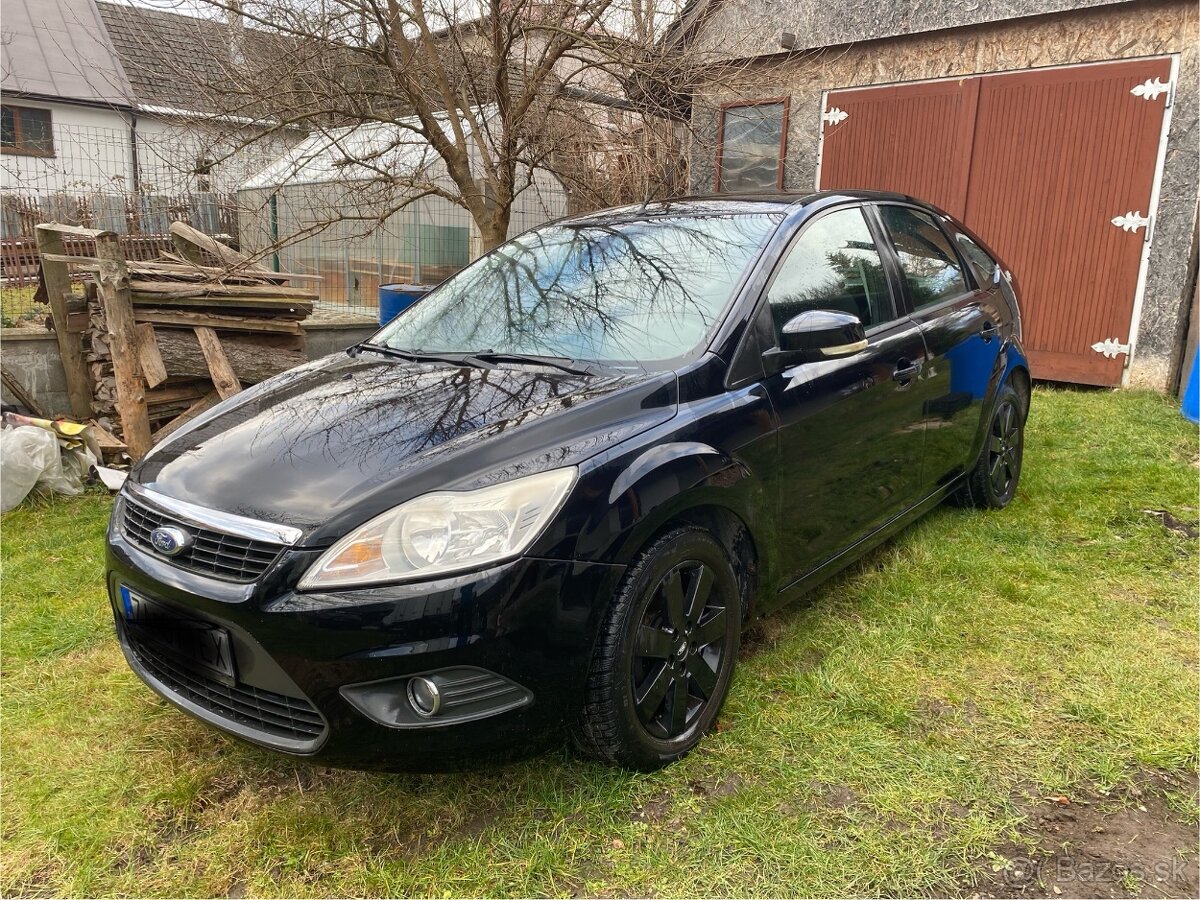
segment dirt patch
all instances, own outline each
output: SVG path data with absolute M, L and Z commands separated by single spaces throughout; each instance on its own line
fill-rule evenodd
M 820 804 L 827 808 L 837 810 L 849 809 L 858 803 L 857 794 L 849 787 L 841 784 L 829 785 L 814 784 L 813 788 L 820 798 Z
M 1193 540 L 1200 536 L 1200 531 L 1194 526 L 1175 517 L 1171 512 L 1161 509 L 1147 509 L 1142 512 L 1158 520 L 1165 529 Z
M 1184 823 L 1162 795 L 1185 788 L 1194 796 L 1197 788 L 1196 774 L 1176 777 L 1150 773 L 1107 795 L 1097 793 L 1039 798 L 1028 803 L 1023 835 L 1031 841 L 1030 846 L 1014 843 L 997 848 L 989 857 L 980 861 L 975 882 L 961 889 L 965 895 L 993 898 L 1144 898 L 1200 896 L 1197 826 Z
M 712 798 L 720 798 L 732 796 L 742 788 L 744 781 L 741 776 L 735 773 L 731 773 L 723 778 L 689 781 L 689 787 L 694 795 Z
M 657 822 L 665 819 L 671 814 L 673 807 L 673 802 L 670 794 L 664 793 L 653 798 L 638 807 L 634 814 L 633 819 L 639 821 Z

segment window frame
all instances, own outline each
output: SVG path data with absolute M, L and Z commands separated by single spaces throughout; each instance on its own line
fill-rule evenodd
M 741 99 L 721 104 L 719 108 L 718 137 L 715 164 L 715 193 L 720 194 L 737 192 L 726 192 L 722 186 L 722 177 L 725 142 L 726 119 L 728 111 L 732 109 L 772 105 L 782 105 L 781 134 L 778 154 L 775 191 L 782 191 L 787 150 L 790 115 L 790 95 L 748 100 Z M 757 193 L 755 190 L 748 193 Z
M 56 147 L 53 130 L 53 112 L 50 108 L 4 102 L 1 106 L 13 111 L 14 136 L 15 140 L 14 146 L 0 146 L 0 154 L 27 156 L 39 158 L 56 158 Z M 22 145 L 22 126 L 20 110 L 30 110 L 45 113 L 47 121 L 47 130 L 49 138 L 49 150 L 35 149 Z
M 879 228 L 888 248 L 894 268 L 897 286 L 901 292 L 908 316 L 916 316 L 960 302 L 967 297 L 973 296 L 979 289 L 975 284 L 974 270 L 964 258 L 954 239 L 945 226 L 942 212 L 913 203 L 898 201 L 877 201 L 872 204 Z M 932 221 L 942 234 L 957 260 L 965 290 L 943 300 L 918 308 L 914 304 L 902 263 L 891 234 L 883 217 L 882 208 L 889 206 L 906 208 L 925 215 Z
M 730 359 L 725 382 L 726 389 L 733 389 L 765 377 L 762 365 L 762 354 L 779 347 L 778 336 L 772 321 L 769 326 L 761 322 L 764 316 L 769 319 L 769 293 L 792 249 L 814 223 L 831 214 L 857 208 L 862 215 L 880 254 L 887 280 L 892 317 L 865 330 L 868 341 L 908 321 L 908 312 L 901 307 L 904 299 L 893 268 L 892 249 L 875 216 L 870 203 L 861 199 L 838 203 L 805 216 L 800 222 L 786 221 L 780 227 L 791 234 L 775 236 L 782 240 L 783 246 L 761 276 L 762 280 L 748 300 L 748 313 L 743 320 L 744 330 Z M 764 253 L 771 250 L 772 240 L 764 249 Z M 753 361 L 749 362 L 744 358 L 749 354 Z
M 889 268 L 888 253 L 891 249 L 890 244 L 882 245 L 880 233 L 866 203 L 858 201 L 839 205 L 821 210 L 805 220 L 788 241 L 784 249 L 780 252 L 762 289 L 757 315 L 770 306 L 770 291 L 782 271 L 789 256 L 806 233 L 818 222 L 829 215 L 856 209 L 861 213 L 865 224 L 874 239 L 887 282 L 891 311 L 891 316 L 864 329 L 865 335 L 869 338 L 908 316 L 897 296 L 895 280 Z M 779 349 L 778 337 L 772 325 L 773 346 L 766 349 Z

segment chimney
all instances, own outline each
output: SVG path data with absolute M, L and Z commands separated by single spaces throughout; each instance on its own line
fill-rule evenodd
M 229 34 L 230 57 L 233 65 L 240 66 L 245 63 L 244 44 L 244 21 L 242 11 L 242 0 L 228 0 L 225 12 L 225 19 Z

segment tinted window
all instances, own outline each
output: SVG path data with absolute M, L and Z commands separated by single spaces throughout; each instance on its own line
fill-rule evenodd
M 968 289 L 957 257 L 944 233 L 932 217 L 911 208 L 885 205 L 880 207 L 881 215 L 894 243 L 909 290 L 914 308 L 929 306 L 962 294 Z
M 998 267 L 996 262 L 976 243 L 963 233 L 956 233 L 956 241 L 960 250 L 975 274 L 976 279 L 980 287 L 986 290 L 998 282 Z
M 768 299 L 778 335 L 785 323 L 799 313 L 810 310 L 832 310 L 851 313 L 859 317 L 865 328 L 893 318 L 891 300 L 881 258 L 861 209 L 853 208 L 826 214 L 809 225 L 789 251 L 768 292 Z
M 658 217 L 577 226 L 548 226 L 517 237 L 455 275 L 409 311 L 395 319 L 377 338 L 394 348 L 443 352 L 492 351 L 611 361 L 655 362 L 684 356 L 709 335 L 721 316 L 743 272 L 781 220 L 777 215 L 738 214 L 683 217 Z
M 786 107 L 781 101 L 761 104 L 730 106 L 723 111 L 721 128 L 718 184 L 721 192 L 776 190 L 780 184 L 783 139 L 786 127 Z

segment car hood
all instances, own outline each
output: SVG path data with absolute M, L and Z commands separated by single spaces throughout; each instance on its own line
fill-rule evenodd
M 158 446 L 134 469 L 132 480 L 158 492 L 209 508 L 300 528 L 304 546 L 323 546 L 388 508 L 431 490 L 467 488 L 575 463 L 675 415 L 677 392 L 675 374 L 577 375 L 539 367 L 485 369 L 410 362 L 369 353 L 342 353 L 296 368 L 230 398 Z

